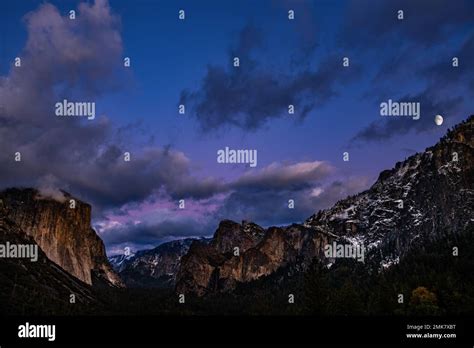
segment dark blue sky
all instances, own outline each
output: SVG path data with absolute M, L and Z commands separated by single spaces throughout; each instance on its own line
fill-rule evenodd
M 474 3 L 470 1 L 368 1 L 364 0 L 344 1 L 119 1 L 107 2 L 50 1 L 46 7 L 43 1 L 1 2 L 0 11 L 1 103 L 7 105 L 6 121 L 21 119 L 24 128 L 14 128 L 11 122 L 0 122 L 2 132 L 19 132 L 5 153 L 2 186 L 23 185 L 46 187 L 48 192 L 63 187 L 92 204 L 95 211 L 95 224 L 112 253 L 128 245 L 137 248 L 150 247 L 168 239 L 213 233 L 219 218 L 250 219 L 265 226 L 300 221 L 316 211 L 371 185 L 381 170 L 390 168 L 398 161 L 435 143 L 452 126 L 473 113 Z M 48 110 L 50 103 L 67 97 L 71 100 L 94 100 L 99 116 L 93 125 L 80 121 L 61 125 Z M 223 165 L 216 162 L 216 150 L 226 147 L 258 150 L 258 168 L 241 165 Z M 389 99 L 421 103 L 421 119 L 380 117 L 380 103 Z M 22 147 L 31 157 L 26 169 L 11 168 L 8 153 Z M 133 159 L 129 167 L 116 163 L 124 151 L 132 152 Z M 179 198 L 189 199 L 186 213 L 175 208 Z M 70 9 L 76 9 L 78 18 L 73 23 L 65 17 Z M 24 58 L 22 69 L 11 66 L 16 55 Z M 437 113 L 444 115 L 443 126 L 436 126 L 433 120 Z M 131 68 L 121 67 L 122 57 L 131 57 Z M 240 68 L 231 67 L 234 55 L 242 59 Z M 295 210 L 286 209 L 287 199 L 296 199 Z M 186 104 L 186 115 L 178 115 L 178 104 Z M 295 115 L 287 115 L 287 104 L 295 104 Z M 342 152 L 350 152 L 350 162 L 342 162 Z M 185 21 L 177 19 L 180 8 L 186 11 Z M 350 57 L 350 67 L 342 67 L 343 57 Z M 451 63 L 454 56 L 459 58 L 459 67 L 453 68 Z M 287 18 L 290 8 L 296 12 L 294 21 Z M 397 20 L 397 10 L 404 10 L 404 20 Z M 54 164 L 44 164 L 45 152 Z

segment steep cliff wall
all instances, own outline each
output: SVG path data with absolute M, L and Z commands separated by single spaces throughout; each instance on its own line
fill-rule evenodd
M 65 192 L 64 199 L 59 200 L 41 196 L 37 190 L 31 189 L 8 189 L 0 193 L 0 197 L 6 209 L 6 217 L 14 221 L 17 226 L 33 238 L 50 260 L 56 263 L 72 275 L 91 285 L 96 280 L 104 279 L 114 285 L 121 286 L 121 280 L 112 269 L 107 258 L 103 242 L 91 227 L 91 206 L 72 197 Z M 75 208 L 70 207 L 70 199 L 75 199 Z

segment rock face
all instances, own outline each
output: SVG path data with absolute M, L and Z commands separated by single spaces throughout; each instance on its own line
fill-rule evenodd
M 232 290 L 239 282 L 248 282 L 273 273 L 281 267 L 290 264 L 295 265 L 303 269 L 316 257 L 329 266 L 333 260 L 325 256 L 324 247 L 333 241 L 365 247 L 365 259 L 376 271 L 380 271 L 399 261 L 410 249 L 423 246 L 425 241 L 438 239 L 443 236 L 461 233 L 474 223 L 474 115 L 441 138 L 436 145 L 403 161 L 397 163 L 393 169 L 383 171 L 372 187 L 366 191 L 338 202 L 332 208 L 318 212 L 301 224 L 296 224 L 286 227 L 272 227 L 266 230 L 254 224 L 223 221 L 208 244 L 194 242 L 187 253 L 182 259 L 176 282 L 176 292 L 181 293 L 193 293 L 200 296 L 216 292 Z M 240 253 L 233 253 L 237 246 Z
M 330 209 L 318 212 L 305 222 L 306 226 L 331 232 L 352 243 L 363 244 L 368 250 L 368 258 L 373 260 L 375 265 L 381 269 L 385 268 L 396 262 L 411 248 L 422 247 L 425 241 L 438 239 L 443 236 L 456 234 L 465 230 L 473 223 L 474 191 L 474 115 L 447 133 L 435 146 L 428 148 L 422 153 L 415 154 L 402 162 L 398 162 L 393 169 L 384 171 L 380 174 L 378 179 L 370 189 L 357 195 L 338 202 Z
M 136 254 L 132 254 L 128 256 L 122 255 L 117 255 L 110 258 L 111 262 L 113 266 L 125 283 L 127 287 L 155 287 L 174 288 L 176 277 L 180 264 L 182 256 L 188 252 L 190 246 L 194 239 L 187 238 L 164 243 L 153 249 L 149 250 L 138 251 Z M 206 240 L 200 240 L 204 243 Z
M 217 250 L 218 252 L 223 254 L 233 252 L 234 247 L 239 247 L 239 251 L 243 252 L 253 247 L 261 241 L 265 233 L 264 229 L 253 223 L 245 221 L 239 224 L 230 220 L 222 220 L 211 242 L 211 246 Z
M 87 313 L 95 308 L 100 308 L 100 303 L 92 292 L 92 288 L 71 275 L 49 259 L 37 244 L 34 239 L 25 232 L 13 221 L 7 218 L 7 213 L 0 199 L 0 245 L 10 244 L 36 246 L 38 251 L 37 260 L 33 262 L 29 259 L 5 258 L 0 259 L 0 311 L 4 314 L 28 315 L 50 313 L 58 314 Z M 69 303 L 71 294 L 75 294 L 75 302 L 73 306 Z
M 91 227 L 91 206 L 75 199 L 75 208 L 70 208 L 71 196 L 65 193 L 64 199 L 58 200 L 42 197 L 39 192 L 33 189 L 8 189 L 0 193 L 0 200 L 2 200 L 6 210 L 6 218 L 14 222 L 19 229 L 26 232 L 41 248 L 49 259 L 77 278 L 88 284 L 105 282 L 114 285 L 121 286 L 121 281 L 108 262 L 103 242 Z
M 309 265 L 314 257 L 322 257 L 323 248 L 333 237 L 328 233 L 296 224 L 285 228 L 272 227 L 266 230 L 255 224 L 244 222 L 240 224 L 226 220 L 219 225 L 210 244 L 193 242 L 188 253 L 183 257 L 177 278 L 176 291 L 180 293 L 192 292 L 200 296 L 214 292 L 232 290 L 238 282 L 248 282 L 273 273 L 281 267 L 291 263 L 297 263 L 303 268 Z
M 109 261 L 113 269 L 118 273 L 122 272 L 125 268 L 127 265 L 129 261 L 133 259 L 135 255 L 134 253 L 131 253 L 127 255 L 123 254 L 114 255 L 109 257 Z

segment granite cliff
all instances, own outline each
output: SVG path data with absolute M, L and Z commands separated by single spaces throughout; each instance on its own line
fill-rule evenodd
M 19 230 L 23 231 L 37 243 L 48 258 L 76 278 L 90 285 L 95 284 L 107 284 L 115 286 L 122 286 L 121 280 L 113 270 L 107 258 L 104 245 L 101 239 L 91 227 L 91 206 L 65 193 L 61 199 L 44 196 L 38 191 L 34 189 L 22 189 L 12 188 L 0 192 L 0 198 L 4 207 L 3 212 L 4 218 L 12 221 Z M 75 207 L 71 208 L 70 201 L 74 199 Z

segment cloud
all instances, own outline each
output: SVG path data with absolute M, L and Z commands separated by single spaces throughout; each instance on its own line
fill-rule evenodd
M 182 90 L 179 103 L 190 107 L 197 119 L 202 130 L 206 132 L 228 127 L 235 127 L 253 131 L 259 129 L 272 119 L 288 115 L 288 105 L 295 105 L 295 114 L 299 120 L 304 119 L 314 108 L 322 105 L 338 93 L 336 88 L 340 84 L 350 82 L 359 72 L 358 66 L 354 66 L 350 69 L 345 69 L 339 56 L 334 55 L 320 61 L 319 67 L 315 70 L 303 69 L 289 75 L 282 74 L 264 67 L 266 63 L 255 60 L 256 49 L 261 47 L 261 33 L 253 27 L 246 26 L 242 31 L 235 49 L 231 50 L 228 61 L 232 63 L 234 56 L 240 57 L 240 67 L 209 65 L 201 85 L 196 91 Z
M 219 191 L 220 185 L 214 179 L 199 180 L 191 176 L 190 169 L 190 160 L 181 152 L 169 149 L 153 148 L 146 148 L 136 152 L 131 152 L 131 161 L 126 163 L 123 159 L 123 150 L 111 145 L 91 163 L 84 167 L 80 175 L 70 178 L 70 182 L 88 190 L 94 201 L 104 205 L 111 205 L 118 206 L 133 201 L 141 201 L 160 189 L 163 189 L 174 198 L 205 198 Z
M 220 208 L 214 214 L 220 219 L 250 220 L 264 225 L 273 224 L 281 224 L 299 220 L 304 216 L 314 212 L 318 205 L 312 203 L 312 193 L 315 187 L 320 188 L 335 170 L 329 163 L 320 161 L 311 162 L 283 163 L 273 163 L 257 171 L 249 171 L 228 185 L 230 194 L 226 196 Z M 297 201 L 295 209 L 288 209 L 288 203 L 290 199 Z
M 470 66 L 470 62 L 474 61 L 474 34 L 471 33 L 463 42 L 460 47 L 460 48 L 451 53 L 450 59 L 444 59 L 428 66 L 420 70 L 419 76 L 429 80 L 432 87 L 438 90 L 443 90 L 448 91 L 467 84 L 471 81 L 474 81 L 474 71 Z M 454 57 L 458 58 L 458 67 L 452 67 L 452 58 Z
M 126 77 L 122 64 L 122 44 L 119 18 L 112 13 L 107 1 L 98 0 L 91 4 L 80 2 L 75 21 L 60 14 L 57 8 L 50 4 L 43 4 L 38 9 L 27 14 L 24 19 L 28 35 L 26 44 L 21 54 L 22 67 L 11 67 L 9 74 L 0 78 L 0 103 L 2 110 L 0 117 L 0 168 L 0 179 L 3 187 L 12 186 L 38 186 L 50 195 L 64 188 L 76 196 L 94 204 L 94 213 L 133 201 L 140 201 L 160 190 L 164 190 L 172 196 L 205 197 L 219 190 L 219 184 L 211 179 L 198 180 L 191 176 L 189 159 L 181 152 L 168 148 L 134 146 L 129 136 L 127 142 L 122 141 L 124 134 L 122 129 L 115 129 L 108 117 L 102 116 L 90 121 L 73 118 L 57 118 L 54 113 L 54 103 L 62 99 L 96 102 L 99 111 L 101 98 L 104 93 L 114 92 Z M 131 152 L 131 162 L 124 162 L 124 152 Z M 21 162 L 14 162 L 15 152 L 21 152 Z
M 230 57 L 241 57 L 247 64 L 251 59 L 251 54 L 253 50 L 262 46 L 262 33 L 257 27 L 252 24 L 248 24 L 243 28 L 239 34 L 239 38 L 236 47 L 230 50 Z
M 57 179 L 52 175 L 47 175 L 49 176 L 42 177 L 39 182 L 38 193 L 39 191 L 39 199 L 52 199 L 62 203 L 66 201 L 66 197 L 62 191 L 57 188 Z
M 0 156 L 1 167 L 6 169 L 1 174 L 3 183 L 13 179 L 12 184 L 19 182 L 30 183 L 39 178 L 54 175 L 58 181 L 67 181 L 69 175 L 78 176 L 73 172 L 69 172 L 59 169 L 53 172 L 52 167 L 63 163 L 66 168 L 75 167 L 85 159 L 94 158 L 97 147 L 103 144 L 110 130 L 110 124 L 106 119 L 87 124 L 73 118 L 66 120 L 54 117 L 54 103 L 64 97 L 85 96 L 92 98 L 107 90 L 107 81 L 115 81 L 116 73 L 116 62 L 121 58 L 122 45 L 117 27 L 119 21 L 110 12 L 107 2 L 98 1 L 92 5 L 80 4 L 78 16 L 74 21 L 62 16 L 54 6 L 45 3 L 25 16 L 28 38 L 21 55 L 22 63 L 21 67 L 11 67 L 9 74 L 0 79 L 0 103 L 3 107 L 0 125 L 0 146 L 3 150 Z M 22 153 L 22 163 L 12 162 L 13 154 L 18 151 Z
M 472 14 L 474 10 L 474 3 L 469 0 L 452 1 L 448 0 L 408 0 L 386 1 L 354 0 L 349 3 L 344 29 L 341 34 L 341 42 L 352 47 L 379 48 L 384 46 L 411 42 L 427 47 L 438 44 L 448 37 L 454 28 L 458 28 L 467 25 L 472 25 L 474 21 Z M 398 20 L 397 15 L 399 10 L 404 10 L 404 20 Z
M 374 121 L 355 135 L 351 140 L 352 145 L 360 144 L 366 142 L 381 142 L 389 140 L 396 136 L 400 136 L 410 132 L 420 133 L 432 130 L 436 127 L 434 120 L 435 115 L 439 114 L 444 115 L 453 115 L 463 101 L 463 97 L 459 96 L 440 98 L 429 91 L 424 91 L 416 95 L 406 95 L 398 100 L 408 102 L 420 102 L 420 118 L 414 121 L 411 117 L 401 116 L 379 116 L 379 121 Z
M 230 194 L 225 196 L 221 205 L 214 214 L 219 219 L 249 220 L 264 225 L 285 224 L 302 221 L 320 209 L 327 208 L 338 200 L 367 188 L 368 180 L 362 177 L 352 178 L 345 180 L 334 180 L 337 175 L 337 170 L 327 162 L 319 161 L 312 162 L 282 163 L 273 163 L 257 171 L 249 171 L 228 185 Z M 288 209 L 289 200 L 294 200 L 295 204 L 294 209 Z
M 328 208 L 339 200 L 368 188 L 369 180 L 364 177 L 356 177 L 343 180 L 336 180 L 326 184 L 320 183 L 316 183 L 305 185 L 299 185 L 290 189 L 283 188 L 278 190 L 272 189 L 270 185 L 267 185 L 267 189 L 247 187 L 238 189 L 234 191 L 226 198 L 221 207 L 215 214 L 218 217 L 232 219 L 237 221 L 244 220 L 249 220 L 265 226 L 274 225 L 283 225 L 295 222 L 301 222 L 319 210 Z M 289 200 L 294 200 L 294 209 L 289 209 Z
M 211 235 L 219 221 L 213 213 L 221 205 L 223 195 L 218 195 L 205 199 L 196 199 L 190 198 L 185 200 L 185 208 L 181 209 L 178 201 L 173 199 L 167 194 L 161 191 L 142 201 L 128 203 L 119 208 L 107 211 L 103 217 L 94 222 L 94 226 L 106 243 L 108 250 L 123 249 L 126 245 L 138 249 L 149 248 L 170 240 L 190 237 Z
M 128 245 L 139 249 L 154 246 L 171 239 L 190 237 L 212 236 L 221 219 L 232 219 L 236 221 L 249 220 L 265 226 L 272 225 L 279 225 L 302 221 L 320 209 L 327 208 L 338 200 L 367 188 L 368 180 L 362 177 L 334 180 L 335 169 L 328 162 L 314 161 L 312 162 L 282 163 L 273 163 L 257 171 L 250 171 L 231 182 L 222 183 L 218 194 L 206 199 L 192 198 L 185 200 L 186 209 L 178 209 L 177 201 L 168 195 L 157 195 L 145 202 L 129 204 L 98 222 L 97 229 L 110 250 L 120 249 Z M 294 209 L 287 208 L 289 199 L 296 201 Z
M 324 179 L 335 170 L 329 163 L 319 161 L 301 162 L 286 165 L 275 162 L 257 172 L 249 171 L 243 174 L 232 186 L 234 188 L 258 190 L 284 190 L 305 187 L 313 182 Z
M 207 235 L 212 231 L 211 226 L 207 226 L 197 225 L 194 220 L 188 219 L 184 220 L 165 220 L 158 223 L 152 224 L 144 222 L 130 222 L 123 224 L 114 224 L 107 229 L 100 233 L 101 237 L 109 248 L 114 249 L 122 249 L 126 246 L 133 246 L 134 249 L 142 249 L 156 246 L 162 243 L 170 240 L 202 236 Z
M 375 102 L 377 119 L 355 134 L 350 141 L 350 145 L 359 145 L 366 142 L 384 142 L 413 131 L 418 134 L 432 131 L 436 128 L 433 121 L 436 114 L 447 115 L 452 122 L 459 118 L 457 112 L 465 112 L 466 103 L 473 96 L 469 88 L 470 81 L 474 81 L 474 73 L 467 63 L 474 59 L 474 37 L 469 29 L 474 23 L 474 19 L 471 14 L 474 10 L 474 3 L 470 1 L 462 1 L 452 2 L 443 0 L 427 1 L 410 1 L 402 0 L 391 2 L 368 3 L 356 1 L 352 3 L 342 35 L 342 42 L 349 43 L 359 51 L 369 52 L 372 48 L 381 62 L 373 66 L 374 74 L 370 81 L 371 88 L 363 92 L 363 97 Z M 378 117 L 378 105 L 388 99 L 421 103 L 421 118 L 417 121 L 407 117 Z M 405 20 L 399 21 L 396 16 L 398 10 L 404 10 Z M 459 67 L 453 67 L 451 60 L 455 55 L 460 61 Z M 387 52 L 384 56 L 380 56 L 380 50 Z M 361 30 L 352 30 L 359 25 Z

